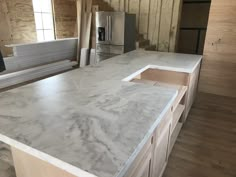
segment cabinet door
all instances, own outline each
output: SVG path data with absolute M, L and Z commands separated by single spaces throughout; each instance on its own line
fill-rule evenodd
M 169 138 L 170 128 L 170 124 L 167 124 L 163 130 L 163 131 L 160 137 L 158 137 L 158 138 L 155 143 L 156 143 L 154 149 L 153 161 L 152 170 L 152 177 L 161 177 L 163 173 L 167 163 L 168 155 L 168 150 Z
M 151 157 L 152 154 L 151 151 L 147 154 L 146 154 L 145 158 L 142 160 L 142 164 L 141 162 L 137 167 L 136 171 L 135 172 L 132 176 L 133 177 L 150 177 Z
M 151 137 L 144 146 L 135 159 L 124 176 L 125 177 L 150 177 L 151 162 L 153 153 L 152 143 L 152 139 L 154 138 Z

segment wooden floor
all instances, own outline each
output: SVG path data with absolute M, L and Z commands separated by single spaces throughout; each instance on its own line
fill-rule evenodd
M 202 93 L 198 93 L 198 97 L 191 110 L 187 121 L 182 129 L 171 154 L 169 160 L 167 167 L 164 173 L 163 177 L 236 177 L 236 99 L 235 99 Z

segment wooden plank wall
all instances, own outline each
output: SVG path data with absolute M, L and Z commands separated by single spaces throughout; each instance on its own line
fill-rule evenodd
M 12 53 L 12 51 L 4 47 L 4 45 L 8 44 L 17 43 L 22 42 L 20 43 L 32 42 L 36 41 L 36 35 L 34 18 L 33 11 L 32 0 L 0 0 L 0 48 L 3 53 L 4 57 Z
M 236 97 L 236 9 L 236 0 L 213 0 L 211 5 L 205 44 L 204 51 L 204 55 L 201 72 L 200 79 L 200 91 L 210 93 L 232 97 Z
M 22 43 L 37 42 L 37 37 L 35 27 L 35 22 L 33 10 L 32 0 L 0 0 L 0 48 L 4 56 L 11 55 L 12 51 L 8 48 L 4 47 L 4 45 L 16 43 Z M 54 0 L 55 26 L 56 39 L 63 38 L 74 37 L 75 28 L 76 22 L 76 5 L 74 0 Z
M 76 13 L 77 15 L 76 8 L 76 1 L 74 0 L 53 0 L 54 11 L 55 19 L 55 28 L 56 38 L 58 39 L 71 37 L 75 37 L 76 19 Z
M 144 39 L 149 39 L 151 44 L 157 46 L 158 51 L 170 51 L 174 52 L 176 47 L 176 42 L 178 35 L 178 28 L 180 16 L 181 14 L 182 0 L 103 0 L 110 4 L 116 11 L 125 11 L 129 13 L 136 13 L 136 25 L 138 33 L 144 35 Z

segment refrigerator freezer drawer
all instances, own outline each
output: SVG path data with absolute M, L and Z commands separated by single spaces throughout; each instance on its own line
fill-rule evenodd
M 96 61 L 98 62 L 111 58 L 115 56 L 118 56 L 116 55 L 101 53 L 96 53 Z
M 101 53 L 110 53 L 110 45 L 98 44 L 96 46 L 96 52 Z
M 115 54 L 120 55 L 118 54 L 123 54 L 124 52 L 124 46 L 108 45 L 101 44 L 97 44 L 96 47 L 96 52 L 100 53 Z
M 110 53 L 113 54 L 123 54 L 124 52 L 124 46 L 117 46 L 111 45 L 110 48 Z

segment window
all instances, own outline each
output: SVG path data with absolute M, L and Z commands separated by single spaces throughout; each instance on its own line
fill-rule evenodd
M 33 5 L 36 28 L 37 36 L 38 41 L 46 41 L 53 40 L 55 39 L 54 28 L 53 17 L 52 8 L 52 4 L 51 0 L 33 0 Z

